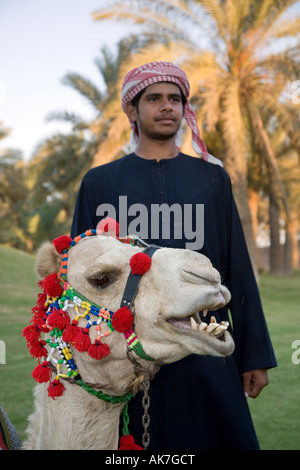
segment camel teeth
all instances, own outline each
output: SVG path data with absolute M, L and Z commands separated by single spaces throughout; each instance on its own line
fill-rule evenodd
M 216 318 L 213 316 L 211 316 L 210 321 L 210 323 L 216 323 Z
M 217 337 L 222 335 L 224 332 L 225 331 L 227 330 L 227 326 L 225 325 L 219 325 L 213 332 L 212 334 Z
M 194 319 L 195 318 L 190 317 L 191 328 L 194 330 L 198 330 L 198 325 Z
M 208 310 L 209 309 L 204 309 L 203 312 L 203 316 L 206 317 Z
M 204 331 L 207 327 L 208 326 L 207 323 L 203 322 L 201 322 L 199 326 L 199 331 Z
M 211 322 L 208 326 L 206 330 L 206 334 L 212 334 L 215 329 L 219 326 L 219 324 L 214 322 Z

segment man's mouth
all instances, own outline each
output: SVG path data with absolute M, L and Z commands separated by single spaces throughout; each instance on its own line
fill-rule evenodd
M 161 122 L 170 123 L 176 121 L 176 118 L 172 116 L 162 116 L 157 118 L 154 120 Z

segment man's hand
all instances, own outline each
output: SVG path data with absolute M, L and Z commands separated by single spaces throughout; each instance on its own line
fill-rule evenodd
M 257 370 L 246 372 L 242 374 L 243 386 L 246 397 L 256 398 L 264 387 L 269 384 L 268 374 L 266 368 Z

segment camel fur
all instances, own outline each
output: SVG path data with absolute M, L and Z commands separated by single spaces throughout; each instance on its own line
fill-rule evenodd
M 142 276 L 132 310 L 134 314 L 134 330 L 147 354 L 156 360 L 148 361 L 136 357 L 141 366 L 155 373 L 159 364 L 168 364 L 179 360 L 190 354 L 225 356 L 231 354 L 234 348 L 233 340 L 225 327 L 219 331 L 217 325 L 214 329 L 219 334 L 209 333 L 209 326 L 201 331 L 201 323 L 198 312 L 217 309 L 229 302 L 231 294 L 221 283 L 219 274 L 204 255 L 184 249 L 161 248 L 154 253 L 150 270 Z M 23 449 L 86 449 L 118 449 L 120 415 L 124 404 L 111 404 L 93 396 L 79 386 L 64 380 L 65 393 L 54 400 L 47 395 L 47 384 L 37 384 L 34 393 L 35 412 L 29 417 L 28 436 Z M 115 312 L 119 307 L 130 270 L 129 261 L 133 254 L 140 252 L 142 248 L 123 243 L 113 237 L 96 236 L 82 240 L 69 251 L 68 280 L 71 286 L 91 301 Z M 136 391 L 143 377 L 136 374 L 132 362 L 128 360 L 126 352 L 127 345 L 123 335 L 115 331 L 105 339 L 112 353 L 100 360 L 93 359 L 87 354 L 72 350 L 73 356 L 83 380 L 114 396 Z M 41 279 L 51 273 L 58 272 L 61 257 L 50 242 L 41 247 L 37 257 L 36 270 Z M 68 312 L 72 321 L 74 317 L 74 309 L 69 308 Z M 98 284 L 105 275 L 107 280 L 103 286 Z M 90 331 L 91 338 L 97 336 L 92 327 Z

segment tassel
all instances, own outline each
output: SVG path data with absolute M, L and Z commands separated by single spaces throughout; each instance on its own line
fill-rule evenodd
M 65 388 L 61 382 L 57 379 L 54 380 L 54 381 L 50 383 L 47 389 L 48 391 L 48 396 L 54 399 L 55 401 L 55 397 L 58 397 L 62 395 L 65 389 Z
M 59 280 L 56 273 L 52 273 L 45 278 L 43 282 L 43 288 L 45 293 L 50 297 L 58 298 L 62 296 L 63 290 Z
M 47 357 L 48 353 L 45 347 L 46 343 L 44 340 L 38 341 L 40 340 L 35 340 L 37 341 L 30 342 L 28 346 L 30 354 L 34 357 L 37 358 L 43 357 Z
M 34 324 L 27 326 L 22 330 L 22 336 L 25 337 L 26 341 L 29 343 L 36 341 L 40 339 L 40 329 Z
M 65 329 L 70 323 L 70 319 L 68 314 L 65 311 L 61 310 L 53 309 L 53 311 L 47 318 L 47 324 L 52 327 L 57 328 L 61 330 Z
M 81 328 L 79 332 L 77 334 L 75 338 L 72 343 L 75 348 L 76 348 L 78 352 L 86 352 L 91 344 L 91 342 L 89 334 L 89 329 L 87 328 Z
M 38 321 L 43 320 L 45 323 L 46 315 L 46 311 L 37 306 L 33 308 L 32 309 L 33 316 L 32 319 L 35 322 L 40 322 Z
M 100 341 L 96 340 L 95 343 L 90 345 L 87 352 L 88 352 L 89 356 L 95 359 L 99 360 L 106 357 L 106 356 L 110 354 L 110 350 L 108 345 L 106 344 L 101 343 Z
M 47 295 L 43 293 L 44 294 L 39 293 L 38 296 L 37 304 L 31 309 L 32 315 L 33 313 L 32 321 L 36 323 L 40 323 L 42 319 L 43 323 L 45 323 L 47 308 L 48 308 L 46 304 L 47 299 Z
M 47 366 L 49 366 L 49 362 L 48 361 L 44 361 L 42 364 L 38 364 L 32 372 L 32 376 L 38 383 L 42 383 L 50 381 L 52 372 L 50 368 Z
M 44 293 L 39 293 L 38 296 L 38 298 L 36 306 L 45 311 L 47 310 L 47 306 L 45 305 L 47 300 L 47 295 Z
M 129 435 L 123 435 L 120 439 L 120 445 L 118 450 L 144 450 L 143 448 L 136 444 L 134 439 L 132 435 L 128 434 Z
M 34 321 L 35 325 L 40 329 L 41 333 L 48 333 L 49 331 L 49 327 L 48 329 L 46 322 L 47 318 L 45 315 L 45 318 L 42 318 Z
M 66 327 L 63 332 L 62 337 L 63 341 L 66 342 L 72 343 L 77 340 L 76 339 L 77 335 L 81 333 L 81 328 L 77 326 L 78 322 L 79 321 L 73 320 L 71 324 Z

